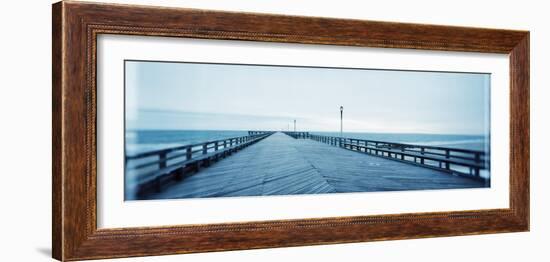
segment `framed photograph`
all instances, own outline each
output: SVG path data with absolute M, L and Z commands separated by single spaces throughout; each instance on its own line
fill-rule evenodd
M 53 4 L 53 257 L 59 260 L 93 259 L 399 239 L 529 231 L 529 32 L 508 30 L 305 17 L 75 2 Z

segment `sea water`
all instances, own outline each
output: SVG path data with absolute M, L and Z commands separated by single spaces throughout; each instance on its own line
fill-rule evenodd
M 224 139 L 249 135 L 247 131 L 215 130 L 133 130 L 126 132 L 126 138 L 125 142 L 127 155 L 139 153 L 154 150 L 199 143 L 210 141 Z
M 204 142 L 248 135 L 248 131 L 224 130 L 132 130 L 126 132 L 126 154 L 134 154 L 154 150 Z M 480 135 L 431 134 L 393 133 L 344 132 L 342 137 L 370 140 L 418 145 L 435 146 L 483 151 L 489 153 L 490 144 L 489 137 Z M 340 132 L 309 132 L 312 134 L 339 137 Z

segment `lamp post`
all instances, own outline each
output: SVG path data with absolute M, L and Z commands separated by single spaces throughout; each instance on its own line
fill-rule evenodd
M 343 135 L 343 106 L 340 106 L 341 119 L 340 123 L 341 121 L 340 125 L 341 123 L 340 128 L 340 136 L 342 139 Z

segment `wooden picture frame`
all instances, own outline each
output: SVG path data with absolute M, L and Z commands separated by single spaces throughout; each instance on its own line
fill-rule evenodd
M 339 243 L 528 231 L 529 225 L 529 31 L 521 31 L 321 18 L 198 10 L 190 9 L 105 4 L 65 1 L 53 4 L 53 39 L 52 56 L 53 70 L 52 91 L 53 203 L 53 231 L 52 235 L 53 257 L 59 260 L 73 260 L 155 255 Z M 99 34 L 110 34 L 220 39 L 372 47 L 475 52 L 509 54 L 510 60 L 510 207 L 506 209 L 421 213 L 285 220 L 257 222 L 190 225 L 113 229 L 97 229 L 96 138 L 96 42 Z

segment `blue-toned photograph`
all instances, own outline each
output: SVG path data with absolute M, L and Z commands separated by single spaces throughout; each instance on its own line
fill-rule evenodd
M 441 190 L 487 188 L 491 187 L 490 158 L 490 101 L 491 75 L 487 73 L 390 70 L 382 69 L 320 67 L 127 60 L 124 65 L 125 81 L 125 200 L 137 200 L 264 196 L 420 190 Z

